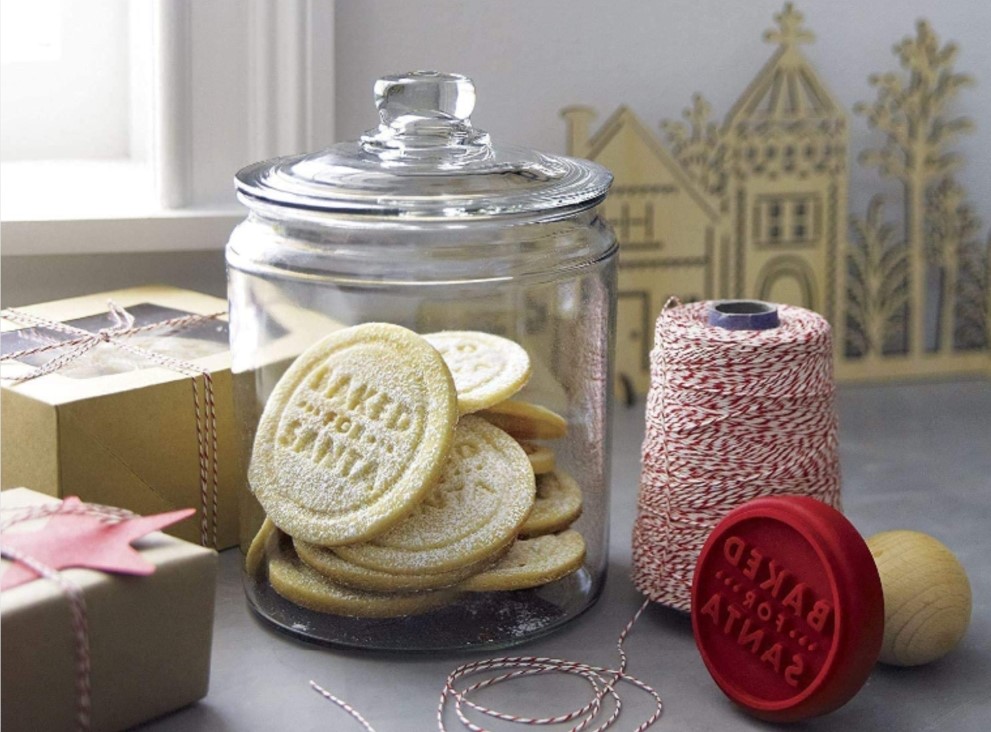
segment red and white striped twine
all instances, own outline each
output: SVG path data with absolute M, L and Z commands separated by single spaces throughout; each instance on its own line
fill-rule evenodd
M 621 682 L 630 684 L 651 696 L 656 704 L 651 715 L 636 727 L 635 732 L 642 732 L 655 724 L 663 714 L 663 703 L 658 693 L 648 684 L 626 672 L 628 659 L 624 647 L 624 642 L 649 602 L 645 601 L 628 622 L 616 641 L 621 664 L 614 669 L 561 659 L 527 656 L 494 658 L 461 665 L 448 675 L 441 693 L 436 715 L 439 732 L 446 732 L 445 715 L 449 701 L 453 701 L 454 712 L 463 727 L 474 732 L 489 732 L 485 728 L 470 720 L 464 707 L 496 719 L 522 725 L 558 725 L 578 720 L 567 732 L 581 732 L 597 721 L 604 709 L 610 709 L 608 716 L 589 732 L 601 732 L 612 726 L 620 716 L 623 702 L 615 686 Z M 562 714 L 544 717 L 527 717 L 489 708 L 469 699 L 470 694 L 511 680 L 550 673 L 560 673 L 579 676 L 589 683 L 593 696 L 582 706 Z M 369 723 L 348 703 L 332 695 L 311 680 L 311 687 L 352 716 L 368 732 L 375 732 Z M 486 672 L 510 670 L 486 677 L 460 688 L 458 682 Z M 611 705 L 602 703 L 608 695 L 612 701 Z
M 329 692 L 312 680 L 310 682 L 310 687 L 322 696 L 342 709 L 354 719 L 368 732 L 375 732 L 375 730 L 359 712 L 347 702 Z
M 707 324 L 707 302 L 670 307 L 670 300 L 657 320 L 655 343 L 651 356 L 651 387 L 647 399 L 638 513 L 633 532 L 633 581 L 649 599 L 684 611 L 690 610 L 690 589 L 697 557 L 710 531 L 732 508 L 759 496 L 782 494 L 808 495 L 839 509 L 840 497 L 837 427 L 832 372 L 832 345 L 829 325 L 821 316 L 796 306 L 778 305 L 780 326 L 764 331 L 732 331 Z
M 135 327 L 135 318 L 125 309 L 111 300 L 107 305 L 114 325 L 94 333 L 56 321 L 13 309 L 3 309 L 0 316 L 17 324 L 49 330 L 71 336 L 67 341 L 38 335 L 41 345 L 2 355 L 0 361 L 14 361 L 40 353 L 57 351 L 58 355 L 30 372 L 17 377 L 1 377 L 16 384 L 55 372 L 79 358 L 100 344 L 106 343 L 168 369 L 191 377 L 199 466 L 200 500 L 200 537 L 202 545 L 217 547 L 219 465 L 216 408 L 212 375 L 208 370 L 191 362 L 162 354 L 127 343 L 126 337 L 154 330 L 167 329 L 173 332 L 195 326 L 223 316 L 223 312 L 204 315 L 187 315 Z M 203 394 L 201 398 L 197 382 L 198 376 L 203 382 Z
M 20 551 L 0 545 L 0 554 L 5 558 L 22 563 L 41 576 L 55 583 L 61 590 L 69 602 L 71 625 L 74 640 L 76 703 L 76 727 L 81 732 L 85 732 L 91 728 L 91 696 L 90 677 L 91 663 L 86 601 L 82 590 L 78 585 L 64 577 L 59 571 Z M 20 509 L 3 509 L 14 514 L 0 523 L 0 533 L 19 523 L 50 517 L 56 514 L 97 516 L 108 523 L 115 523 L 135 515 L 122 509 L 94 504 L 81 503 L 74 506 L 59 503 Z

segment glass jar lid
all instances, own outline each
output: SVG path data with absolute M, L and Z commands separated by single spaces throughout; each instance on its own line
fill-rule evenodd
M 259 162 L 244 168 L 235 175 L 239 197 L 247 206 L 270 205 L 340 214 L 425 219 L 456 219 L 570 212 L 592 207 L 603 199 L 613 178 L 605 168 L 589 161 L 541 153 L 523 148 L 492 145 L 488 133 L 473 127 L 469 118 L 476 101 L 474 82 L 462 75 L 420 71 L 380 78 L 373 88 L 381 124 L 355 141 L 340 143 L 318 152 Z

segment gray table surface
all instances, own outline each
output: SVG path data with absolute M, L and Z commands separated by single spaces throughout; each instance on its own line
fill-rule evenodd
M 839 392 L 844 509 L 864 537 L 888 529 L 908 528 L 932 533 L 955 552 L 969 573 L 974 599 L 971 626 L 961 645 L 947 657 L 928 666 L 906 669 L 877 666 L 863 689 L 850 703 L 828 716 L 790 727 L 802 730 L 989 730 L 991 723 L 991 381 L 842 387 Z M 436 730 L 435 709 L 445 676 L 460 663 L 501 653 L 407 658 L 391 655 L 333 651 L 302 644 L 271 631 L 248 611 L 240 584 L 240 554 L 235 550 L 221 554 L 210 693 L 202 702 L 141 727 L 146 731 L 207 730 L 359 730 L 355 723 L 308 687 L 310 678 L 360 709 L 378 732 Z M 561 657 L 604 666 L 616 665 L 615 637 L 643 600 L 630 583 L 630 529 L 634 518 L 643 425 L 643 406 L 616 410 L 613 432 L 612 530 L 610 572 L 603 596 L 592 609 L 557 633 L 520 648 L 522 654 Z M 655 728 L 693 732 L 774 728 L 737 712 L 711 681 L 696 650 L 687 617 L 655 605 L 644 614 L 628 641 L 631 672 L 656 688 L 665 702 L 664 716 Z M 547 712 L 547 698 L 558 699 L 551 712 L 571 708 L 565 701 L 584 700 L 588 690 L 576 678 L 540 678 L 489 690 L 483 701 L 522 713 Z M 649 697 L 624 686 L 622 715 L 613 730 L 633 730 L 652 708 Z M 452 715 L 449 729 L 461 729 Z M 509 729 L 490 722 L 491 729 Z

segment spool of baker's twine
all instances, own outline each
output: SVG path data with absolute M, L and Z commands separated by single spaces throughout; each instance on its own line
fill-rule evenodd
M 684 611 L 690 610 L 690 591 L 695 563 L 708 534 L 731 509 L 758 496 L 786 494 L 810 496 L 839 509 L 840 493 L 830 325 L 819 315 L 798 307 L 753 302 L 680 304 L 669 301 L 657 320 L 655 342 L 651 355 L 651 386 L 647 400 L 638 511 L 633 533 L 633 581 L 648 599 Z M 768 314 L 776 308 L 778 323 Z

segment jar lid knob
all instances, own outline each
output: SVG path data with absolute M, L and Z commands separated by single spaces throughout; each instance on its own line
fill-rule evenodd
M 387 76 L 377 80 L 374 86 L 375 102 L 382 124 L 391 125 L 401 117 L 408 115 L 426 116 L 441 119 L 468 120 L 474 108 L 476 99 L 474 81 L 462 75 L 432 71 L 416 71 L 408 74 Z
M 381 77 L 374 85 L 375 102 L 380 120 L 380 126 L 361 137 L 362 148 L 385 161 L 404 162 L 462 163 L 468 160 L 484 159 L 492 153 L 488 134 L 471 126 L 470 117 L 476 102 L 475 86 L 472 80 L 462 75 L 430 71 L 415 71 Z

